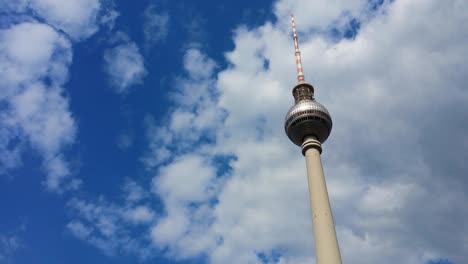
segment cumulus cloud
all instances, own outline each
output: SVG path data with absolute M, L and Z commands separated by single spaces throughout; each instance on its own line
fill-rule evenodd
M 58 190 L 63 180 L 70 174 L 67 163 L 60 154 L 62 148 L 73 143 L 76 131 L 76 126 L 69 110 L 67 97 L 63 93 L 62 86 L 68 77 L 68 67 L 72 59 L 70 42 L 50 27 L 43 24 L 25 22 L 0 31 L 1 44 L 0 48 L 1 66 L 0 75 L 3 81 L 0 85 L 2 92 L 0 99 L 7 106 L 2 112 L 3 119 L 2 124 L 2 158 L 3 170 L 20 166 L 20 151 L 23 147 L 23 142 L 29 142 L 31 146 L 42 154 L 44 167 L 48 175 L 45 185 L 51 190 Z
M 122 187 L 123 194 L 120 198 L 119 202 L 110 202 L 101 196 L 96 199 L 85 199 L 76 197 L 70 200 L 67 205 L 71 218 L 66 227 L 71 235 L 102 250 L 106 255 L 111 256 L 118 254 L 131 254 L 136 255 L 143 260 L 148 258 L 154 256 L 156 251 L 152 244 L 151 238 L 149 234 L 152 225 L 156 218 L 156 214 L 151 205 L 150 194 L 141 184 L 133 180 L 127 179 Z M 148 235 L 141 235 L 142 230 Z
M 136 182 L 132 180 L 127 180 L 123 186 L 123 190 L 125 194 L 126 200 L 128 203 L 132 203 L 141 201 L 147 199 L 149 195 L 149 191 L 148 191 L 141 186 L 141 185 Z
M 76 189 L 79 185 L 79 180 L 75 179 L 65 183 L 71 174 L 68 162 L 62 151 L 74 142 L 77 128 L 68 104 L 68 98 L 63 88 L 68 78 L 68 68 L 72 60 L 72 41 L 81 41 L 91 36 L 103 25 L 111 28 L 118 14 L 111 2 L 95 0 L 74 1 L 36 0 L 6 1 L 1 0 L 0 4 L 5 7 L 2 19 L 3 27 L 0 33 L 0 77 L 2 81 L 0 98 L 2 106 L 0 128 L 0 172 L 4 174 L 21 165 L 21 153 L 30 146 L 43 156 L 43 167 L 47 174 L 45 185 L 49 190 L 60 191 L 66 189 Z
M 235 49 L 226 55 L 229 67 L 219 73 L 213 87 L 214 100 L 207 105 L 217 113 L 226 111 L 227 115 L 217 121 L 216 125 L 209 126 L 215 138 L 204 139 L 202 130 L 191 130 L 190 142 L 198 148 L 178 149 L 162 168 L 178 167 L 185 151 L 203 160 L 212 159 L 218 155 L 231 155 L 227 165 L 206 163 L 193 173 L 193 177 L 202 177 L 198 172 L 209 175 L 219 167 L 228 166 L 229 176 L 214 192 L 215 202 L 193 209 L 190 204 L 199 201 L 197 197 L 178 205 L 166 197 L 190 192 L 165 188 L 162 179 L 184 177 L 184 171 L 160 169 L 154 180 L 154 190 L 165 202 L 167 214 L 153 229 L 152 236 L 156 243 L 174 250 L 173 255 L 187 258 L 207 253 L 212 263 L 234 262 L 239 263 L 309 263 L 313 261 L 312 229 L 308 204 L 304 162 L 299 150 L 288 141 L 282 129 L 284 115 L 293 102 L 289 90 L 295 82 L 295 70 L 289 26 L 289 9 L 296 13 L 298 26 L 312 33 L 300 35 L 306 78 L 316 86 L 316 97 L 331 111 L 335 127 L 322 155 L 344 261 L 351 263 L 423 263 L 432 259 L 447 258 L 461 264 L 468 258 L 465 238 L 468 228 L 464 220 L 468 215 L 465 205 L 455 202 L 467 200 L 465 173 L 467 168 L 461 160 L 468 152 L 465 123 L 461 121 L 468 97 L 465 87 L 467 65 L 465 61 L 467 36 L 459 33 L 468 25 L 463 17 L 468 5 L 460 0 L 442 4 L 436 1 L 419 2 L 400 0 L 385 4 L 371 16 L 366 16 L 356 37 L 352 39 L 331 40 L 325 30 L 334 28 L 340 19 L 358 17 L 372 9 L 367 2 L 335 2 L 332 8 L 323 9 L 318 1 L 298 3 L 304 11 L 294 9 L 295 4 L 280 0 L 276 5 L 277 24 L 268 23 L 250 30 L 243 28 L 237 30 L 234 37 Z M 200 114 L 195 111 L 185 112 L 184 108 L 196 107 L 198 89 L 186 89 L 187 99 L 178 101 L 180 107 L 171 112 L 168 128 L 157 128 L 167 133 L 166 139 L 177 138 L 189 128 L 201 124 Z M 447 133 L 454 133 L 450 139 L 439 145 L 433 140 Z M 187 242 L 202 238 L 203 244 L 196 249 L 189 247 Z M 194 78 L 204 71 L 200 67 L 188 67 Z M 443 222 L 452 222 L 449 232 L 438 225 Z M 197 210 L 204 210 L 202 219 L 194 218 Z M 205 188 L 216 182 L 217 177 L 203 184 Z M 307 29 L 321 26 L 323 33 Z M 441 150 L 447 158 L 439 159 Z M 199 190 L 197 183 L 191 191 Z M 291 61 L 283 59 L 291 54 Z M 307 9 L 316 15 L 310 16 Z
M 119 252 L 134 254 L 144 259 L 154 255 L 154 253 L 149 236 L 145 237 L 135 235 L 133 228 L 139 226 L 146 230 L 149 230 L 149 225 L 153 220 L 156 214 L 141 200 L 132 200 L 134 196 L 128 196 L 125 200 L 124 205 L 120 205 L 108 202 L 102 197 L 95 200 L 86 200 L 75 198 L 68 203 L 68 207 L 73 216 L 72 220 L 67 224 L 67 228 L 71 235 L 100 249 L 107 255 L 112 256 Z
M 153 169 L 159 165 L 169 160 L 171 156 L 170 146 L 166 144 L 172 141 L 172 136 L 169 132 L 167 128 L 162 128 L 158 126 L 153 117 L 147 116 L 145 119 L 146 138 L 148 142 L 148 148 L 147 152 L 141 159 L 142 162 L 147 170 Z
M 216 173 L 215 169 L 210 165 L 208 161 L 196 155 L 180 157 L 172 163 L 160 169 L 159 177 L 153 178 L 153 188 L 155 193 L 159 194 L 165 203 L 166 211 L 166 215 L 158 219 L 158 223 L 152 229 L 151 233 L 153 240 L 157 245 L 162 246 L 167 244 L 173 246 L 170 254 L 178 258 L 182 258 L 185 256 L 192 256 L 198 253 L 206 246 L 215 242 L 211 236 L 208 236 L 204 239 L 200 239 L 198 243 L 193 242 L 201 237 L 203 233 L 210 232 L 209 228 L 210 215 L 212 215 L 212 208 L 210 208 L 210 198 L 213 198 L 217 188 Z M 190 244 L 195 246 L 188 248 L 185 247 Z
M 127 39 L 124 43 L 118 45 L 105 51 L 104 56 L 105 70 L 108 76 L 109 83 L 114 87 L 118 93 L 123 94 L 129 92 L 130 87 L 142 83 L 144 78 L 147 74 L 144 64 L 144 60 L 136 44 Z
M 152 221 L 154 217 L 154 214 L 148 207 L 144 206 L 138 206 L 138 207 L 125 211 L 125 213 L 124 217 L 130 221 L 134 222 L 135 223 L 147 223 Z
M 74 41 L 81 41 L 86 39 L 93 35 L 103 26 L 112 29 L 115 21 L 119 14 L 115 9 L 113 1 L 107 0 L 72 0 L 68 1 L 52 0 L 22 0 L 16 1 L 0 0 L 0 4 L 7 11 L 6 16 L 13 20 L 19 18 L 23 20 L 27 20 L 29 11 L 37 18 L 41 18 L 44 22 L 62 33 L 64 33 Z
M 174 153 L 178 153 L 180 150 L 189 151 L 198 146 L 193 144 L 202 138 L 210 140 L 214 140 L 216 128 L 221 122 L 225 116 L 225 111 L 216 105 L 216 101 L 218 97 L 218 93 L 215 88 L 213 76 L 215 70 L 217 66 L 215 62 L 197 49 L 188 49 L 184 55 L 184 69 L 188 76 L 183 78 L 181 77 L 175 80 L 176 85 L 170 92 L 170 98 L 178 107 L 168 114 L 169 118 L 165 121 L 170 125 L 166 126 L 159 126 L 151 116 L 147 117 L 145 122 L 146 128 L 146 134 L 149 144 L 148 152 L 142 159 L 147 169 L 151 170 L 155 168 L 159 165 L 168 161 Z M 191 130 L 191 134 L 186 132 Z
M 300 25 L 299 30 L 305 30 L 314 27 L 322 30 L 334 26 L 339 25 L 344 22 L 344 20 L 354 17 L 359 17 L 364 10 L 366 10 L 368 4 L 376 1 L 361 0 L 355 1 L 340 0 L 329 2 L 331 1 L 312 0 L 306 4 L 302 1 L 285 0 L 281 1 L 277 1 L 274 6 L 275 14 L 278 18 L 287 18 L 292 12 L 296 17 L 300 18 Z M 280 23 L 284 23 L 284 25 L 289 25 L 288 20 L 284 19 L 279 19 Z
M 168 128 L 157 128 L 166 133 L 152 134 L 157 146 L 166 146 L 172 155 L 177 155 L 169 164 L 159 167 L 157 175 L 153 180 L 153 191 L 162 198 L 166 207 L 166 215 L 158 220 L 151 233 L 154 242 L 160 247 L 170 246 L 169 256 L 176 258 L 187 258 L 197 256 L 208 252 L 213 263 L 219 263 L 234 259 L 240 263 L 254 263 L 259 261 L 255 252 L 260 252 L 266 257 L 272 257 L 271 246 L 276 242 L 291 251 L 300 252 L 295 242 L 301 226 L 307 225 L 309 219 L 305 217 L 296 225 L 278 228 L 278 226 L 261 226 L 272 221 L 278 224 L 282 223 L 288 215 L 298 215 L 297 208 L 286 206 L 292 200 L 284 200 L 283 206 L 271 203 L 270 197 L 279 201 L 284 193 L 288 193 L 296 204 L 303 200 L 307 200 L 305 185 L 301 185 L 299 177 L 294 180 L 287 177 L 278 177 L 276 173 L 296 171 L 299 176 L 301 161 L 282 169 L 281 158 L 287 159 L 286 152 L 278 158 L 271 154 L 277 149 L 255 140 L 263 133 L 253 126 L 253 138 L 229 143 L 232 137 L 243 137 L 238 128 L 227 132 L 221 125 L 223 120 L 228 121 L 231 116 L 226 116 L 226 110 L 218 105 L 222 93 L 216 90 L 216 83 L 213 75 L 216 64 L 199 50 L 188 49 L 184 57 L 184 66 L 188 75 L 187 79 L 182 78 L 173 96 L 178 108 L 169 114 Z M 223 169 L 224 173 L 219 171 L 221 162 L 228 167 L 236 168 L 236 177 L 228 177 L 229 172 Z M 264 184 L 268 182 L 277 183 L 280 187 L 270 189 Z M 268 162 L 270 166 L 258 167 L 259 161 Z M 258 153 L 262 150 L 269 154 L 264 157 Z M 301 209 L 307 211 L 307 204 L 302 203 Z M 302 232 L 302 241 L 307 240 L 307 235 Z M 220 142 L 227 143 L 229 147 L 220 146 Z M 278 229 L 284 232 L 281 236 L 277 236 Z M 191 136 L 186 136 L 186 131 L 192 131 Z M 269 215 L 279 214 L 272 220 Z M 229 159 L 234 154 L 238 160 Z M 260 236 L 265 244 L 257 241 Z M 263 194 L 266 199 L 257 199 Z M 245 229 L 249 221 L 251 225 Z M 231 143 L 237 145 L 232 148 Z M 191 154 L 183 155 L 179 152 Z M 155 156 L 151 154 L 148 159 Z
M 100 0 L 84 0 L 86 1 L 78 0 L 68 1 L 46 0 L 32 0 L 30 3 L 31 7 L 42 17 L 49 23 L 68 34 L 75 39 L 86 38 L 93 34 L 98 30 L 97 19 L 98 12 L 100 8 Z
M 69 37 L 75 41 L 80 41 L 88 38 L 96 33 L 100 28 L 102 26 L 112 29 L 116 19 L 119 15 L 117 11 L 115 10 L 113 1 L 107 0 L 74 0 L 70 1 L 48 0 L 24 0 L 20 2 L 29 4 L 27 6 L 30 9 L 38 16 L 44 19 L 46 23 L 52 26 L 56 29 L 66 33 Z M 25 4 L 21 5 L 18 7 L 26 7 Z
M 227 68 L 216 73 L 216 63 L 199 49 L 187 49 L 184 58 L 185 74 L 179 77 L 170 95 L 175 104 L 161 124 L 147 117 L 148 152 L 143 159 L 147 168 L 154 176 L 151 189 L 164 205 L 163 213 L 155 215 L 154 222 L 145 222 L 151 237 L 141 236 L 147 243 L 149 238 L 155 247 L 176 260 L 204 256 L 212 263 L 314 263 L 313 240 L 304 161 L 299 149 L 289 141 L 283 131 L 283 117 L 293 102 L 290 90 L 296 81 L 294 59 L 289 23 L 289 10 L 296 12 L 298 28 L 304 27 L 300 37 L 306 79 L 314 83 L 317 99 L 329 109 L 335 122 L 331 136 L 324 146 L 323 162 L 344 263 L 428 263 L 446 258 L 455 263 L 464 263 L 467 259 L 468 211 L 464 203 L 467 199 L 466 163 L 463 158 L 468 154 L 468 128 L 464 122 L 468 99 L 466 84 L 468 35 L 462 33 L 467 26 L 466 16 L 468 5 L 465 1 L 425 1 L 395 0 L 375 9 L 373 1 L 335 1 L 330 8 L 324 9 L 321 1 L 309 1 L 298 4 L 285 0 L 274 5 L 278 22 L 265 24 L 254 29 L 238 28 L 233 39 L 236 48 L 226 54 Z M 86 219 L 86 210 L 79 209 L 86 224 L 75 224 L 79 234 L 88 234 L 87 230 L 97 230 L 99 236 L 112 237 L 120 220 Z M 331 39 L 327 31 L 353 18 L 362 18 L 358 34 L 352 39 Z M 106 208 L 124 208 L 118 205 L 78 203 L 74 208 L 102 208 L 95 212 L 106 212 Z M 141 209 L 138 218 L 145 219 L 147 214 Z

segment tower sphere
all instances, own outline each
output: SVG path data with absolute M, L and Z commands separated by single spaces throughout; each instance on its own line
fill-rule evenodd
M 303 143 L 304 138 L 307 136 L 315 136 L 320 143 L 324 143 L 330 134 L 332 127 L 332 120 L 330 114 L 327 109 L 313 98 L 313 88 L 310 84 L 304 83 L 299 83 L 293 90 L 293 94 L 295 98 L 296 102 L 294 106 L 292 106 L 286 115 L 285 120 L 285 132 L 293 143 L 299 146 Z M 303 92 L 309 90 L 309 92 L 305 93 Z

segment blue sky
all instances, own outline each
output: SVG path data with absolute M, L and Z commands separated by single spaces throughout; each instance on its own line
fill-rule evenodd
M 295 12 L 306 80 L 315 86 L 316 98 L 331 111 L 334 127 L 322 156 L 343 259 L 345 263 L 465 263 L 468 259 L 467 234 L 468 168 L 464 159 L 468 154 L 468 127 L 465 122 L 468 105 L 466 47 L 468 43 L 466 14 L 468 4 L 463 1 L 413 1 L 409 0 L 309 1 L 190 1 L 36 0 L 0 1 L 0 263 L 314 263 L 312 231 L 303 157 L 283 132 L 283 117 L 293 102 L 290 90 L 296 82 L 289 14 Z

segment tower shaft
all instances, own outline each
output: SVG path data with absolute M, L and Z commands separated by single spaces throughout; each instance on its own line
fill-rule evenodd
M 302 146 L 302 151 L 304 154 L 306 161 L 308 184 L 310 201 L 312 212 L 313 231 L 314 235 L 317 264 L 341 264 L 341 258 L 331 209 L 325 180 L 320 156 L 321 148 L 321 143 L 314 137 L 306 137 Z

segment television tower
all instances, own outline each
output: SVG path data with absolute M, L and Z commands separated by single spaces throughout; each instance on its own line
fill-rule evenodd
M 327 109 L 315 100 L 313 86 L 305 81 L 302 66 L 294 17 L 291 13 L 291 17 L 298 78 L 298 84 L 293 88 L 292 93 L 295 99 L 295 103 L 288 112 L 285 118 L 285 131 L 291 141 L 302 148 L 302 154 L 305 156 L 306 162 L 309 192 L 310 198 L 317 264 L 341 264 L 341 258 L 327 190 L 320 155 L 322 151 L 321 143 L 324 143 L 330 134 L 332 127 L 332 122 L 331 117 Z

